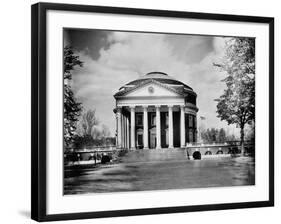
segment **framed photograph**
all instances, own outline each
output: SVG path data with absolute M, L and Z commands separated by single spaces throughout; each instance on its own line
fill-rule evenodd
M 169 213 L 274 206 L 274 18 L 142 9 L 44 3 L 32 5 L 32 220 L 45 221 Z

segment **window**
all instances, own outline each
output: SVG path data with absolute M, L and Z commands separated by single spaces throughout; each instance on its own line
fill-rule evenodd
M 193 115 L 189 115 L 189 127 L 193 127 Z
M 165 125 L 168 126 L 169 124 L 169 120 L 168 113 L 165 113 Z
M 194 142 L 193 135 L 193 130 L 191 129 L 189 129 L 189 140 L 190 144 L 192 142 Z
M 166 148 L 169 144 L 169 130 L 167 127 L 165 130 L 165 139 L 166 141 L 165 140 Z
M 156 115 L 155 114 L 151 114 L 151 126 L 155 126 L 156 124 Z
M 137 114 L 136 117 L 136 125 L 141 126 L 143 125 L 143 118 L 142 114 Z

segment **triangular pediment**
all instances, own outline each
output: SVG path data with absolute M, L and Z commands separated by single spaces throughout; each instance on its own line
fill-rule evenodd
M 130 90 L 124 94 L 123 95 L 123 96 L 130 97 L 159 97 L 164 96 L 162 97 L 177 96 L 181 96 L 181 94 L 180 94 L 175 90 L 166 85 L 160 83 L 154 80 L 151 80 L 151 81 L 144 83 L 141 85 L 137 86 L 137 87 Z

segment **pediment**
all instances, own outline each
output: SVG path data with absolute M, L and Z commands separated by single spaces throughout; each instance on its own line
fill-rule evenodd
M 140 86 L 139 87 L 127 92 L 127 93 L 122 96 L 129 97 L 162 97 L 179 96 L 181 95 L 174 90 L 173 89 L 158 83 L 154 81 L 155 82 L 150 82 Z

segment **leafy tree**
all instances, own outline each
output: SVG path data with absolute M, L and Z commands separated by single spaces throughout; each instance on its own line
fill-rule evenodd
M 207 130 L 202 130 L 201 135 L 201 139 L 202 139 L 204 143 L 212 143 L 211 134 L 210 133 L 210 129 L 205 129 Z
M 66 148 L 72 147 L 71 146 L 73 142 L 76 128 L 76 123 L 78 120 L 78 118 L 82 109 L 82 105 L 75 99 L 73 92 L 71 88 L 70 81 L 72 78 L 72 72 L 75 66 L 82 66 L 83 63 L 79 60 L 79 56 L 76 56 L 72 50 L 71 47 L 67 46 L 64 49 L 64 76 L 63 74 L 64 82 L 64 144 Z
M 223 128 L 219 129 L 211 128 L 212 129 L 208 129 L 201 132 L 201 137 L 204 143 L 222 143 L 226 141 L 226 133 L 224 129 Z
M 221 128 L 218 133 L 218 137 L 217 141 L 221 143 L 227 142 L 226 141 L 226 133 L 224 129 L 222 128 Z
M 237 139 L 235 135 L 233 134 L 229 135 L 226 136 L 226 141 L 229 142 L 237 141 Z
M 201 133 L 201 137 L 204 143 L 223 143 L 229 141 L 234 141 L 236 140 L 234 135 L 227 135 L 226 132 L 223 128 L 219 129 L 211 128 L 212 129 L 207 129 L 202 131 Z
M 219 131 L 217 129 L 213 128 L 212 127 L 211 131 L 210 135 L 211 133 L 211 138 L 213 142 L 218 142 L 218 133 Z
M 217 109 L 218 117 L 230 124 L 236 124 L 240 129 L 241 152 L 244 156 L 244 129 L 246 124 L 250 124 L 254 121 L 255 113 L 255 40 L 252 38 L 232 38 L 226 42 L 225 56 L 220 64 L 213 64 L 227 73 L 227 77 L 222 80 L 226 85 L 224 92 L 217 101 Z
M 254 123 L 250 125 L 245 131 L 245 138 L 248 142 L 249 141 L 255 142 L 255 125 Z

